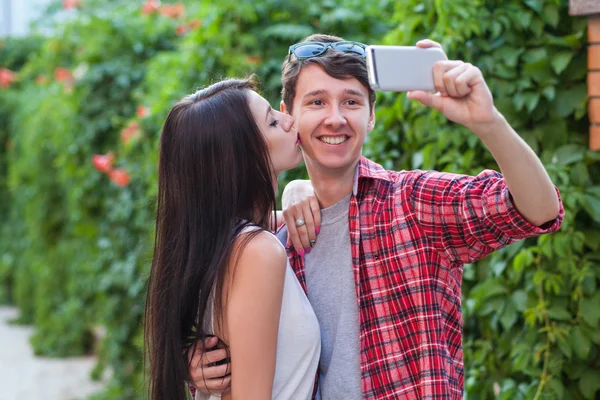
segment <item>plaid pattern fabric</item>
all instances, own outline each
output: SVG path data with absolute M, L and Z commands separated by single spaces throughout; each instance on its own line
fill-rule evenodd
M 363 157 L 360 161 L 349 211 L 349 223 L 352 258 L 359 308 L 362 388 L 364 399 L 463 399 L 464 384 L 462 337 L 461 284 L 464 263 L 471 263 L 502 247 L 520 239 L 559 230 L 564 212 L 562 206 L 558 218 L 542 228 L 531 225 L 515 209 L 502 175 L 498 172 L 487 170 L 475 177 L 430 171 L 389 171 Z M 306 290 L 303 259 L 293 248 L 289 248 L 290 262 L 302 286 Z

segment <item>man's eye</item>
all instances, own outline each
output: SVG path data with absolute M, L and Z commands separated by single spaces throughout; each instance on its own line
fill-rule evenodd
M 275 121 L 271 122 L 269 126 L 273 127 L 277 127 L 279 123 L 279 121 L 277 120 L 273 120 Z
M 351 105 L 358 105 L 359 103 L 355 100 L 348 100 L 348 104 Z
M 312 103 L 313 105 L 317 105 L 318 106 L 323 105 L 323 104 L 322 100 L 313 100 Z

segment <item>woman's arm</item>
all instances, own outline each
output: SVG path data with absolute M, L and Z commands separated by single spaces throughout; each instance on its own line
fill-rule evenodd
M 271 399 L 276 360 L 277 341 L 286 266 L 286 252 L 274 236 L 263 231 L 252 239 L 243 249 L 236 266 L 232 271 L 225 313 L 226 330 L 230 348 L 232 375 L 231 393 L 232 399 Z

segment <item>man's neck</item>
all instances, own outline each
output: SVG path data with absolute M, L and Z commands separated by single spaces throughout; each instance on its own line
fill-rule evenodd
M 321 208 L 327 208 L 335 204 L 351 193 L 353 188 L 356 165 L 350 168 L 343 170 L 325 170 L 316 166 L 309 166 L 307 163 L 307 170 L 316 195 L 319 200 Z

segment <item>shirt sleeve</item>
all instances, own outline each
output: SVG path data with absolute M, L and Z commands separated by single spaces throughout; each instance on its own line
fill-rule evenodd
M 503 176 L 496 171 L 486 170 L 476 176 L 470 176 L 430 171 L 419 171 L 409 185 L 410 193 L 408 203 L 424 233 L 430 238 L 441 253 L 454 263 L 470 263 L 482 258 L 493 251 L 516 241 L 526 238 L 556 231 L 560 228 L 565 213 L 558 189 L 556 189 L 560 205 L 560 212 L 555 219 L 539 227 L 529 222 L 517 211 Z

